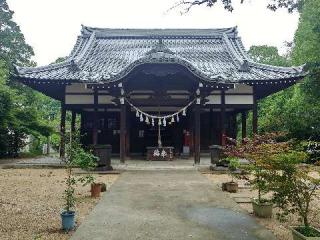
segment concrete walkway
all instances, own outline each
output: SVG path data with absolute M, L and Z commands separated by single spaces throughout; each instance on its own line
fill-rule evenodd
M 128 171 L 123 173 L 109 191 L 105 194 L 91 213 L 73 235 L 70 240 L 134 240 L 138 239 L 145 240 L 183 240 L 187 239 L 208 240 L 232 239 L 239 240 L 249 240 L 260 239 L 271 240 L 275 239 L 271 233 L 256 223 L 254 219 L 243 212 L 235 202 L 224 193 L 214 187 L 208 179 L 195 170 L 163 170 L 161 171 Z

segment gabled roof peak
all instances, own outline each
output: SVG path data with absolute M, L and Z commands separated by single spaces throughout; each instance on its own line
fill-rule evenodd
M 164 53 L 170 54 L 174 54 L 175 53 L 171 50 L 164 44 L 162 39 L 160 38 L 159 37 L 157 44 L 150 50 L 145 54 L 148 55 L 161 52 Z

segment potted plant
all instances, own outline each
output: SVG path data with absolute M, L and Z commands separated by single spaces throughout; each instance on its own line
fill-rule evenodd
M 253 189 L 256 189 L 258 192 L 257 197 L 252 199 L 252 206 L 254 214 L 259 217 L 268 218 L 272 217 L 272 210 L 273 204 L 271 200 L 264 197 L 264 195 L 270 192 L 269 177 L 270 177 L 269 170 L 269 162 L 276 156 L 280 153 L 288 149 L 288 142 L 279 142 L 275 140 L 283 135 L 276 133 L 270 133 L 268 134 L 260 135 L 256 135 L 251 139 L 246 138 L 241 141 L 241 144 L 234 144 L 226 146 L 224 151 L 227 156 L 231 157 L 235 157 L 247 159 L 249 161 L 249 165 L 243 168 L 250 173 L 251 176 L 249 181 Z
M 274 203 L 282 210 L 278 215 L 281 220 L 285 220 L 287 215 L 292 214 L 299 214 L 300 225 L 291 227 L 293 238 L 295 240 L 309 239 L 320 240 L 320 231 L 310 225 L 310 215 L 311 205 L 316 195 L 315 191 L 320 187 L 320 179 L 317 179 L 310 176 L 310 169 L 305 167 L 299 166 L 299 163 L 305 161 L 307 155 L 301 152 L 292 151 L 290 152 L 281 154 L 274 160 L 272 165 L 273 169 L 272 183 L 274 195 L 273 198 Z
M 238 183 L 234 181 L 234 179 L 237 175 L 237 171 L 240 165 L 239 160 L 236 158 L 228 158 L 228 163 L 229 161 L 228 167 L 229 173 L 232 179 L 230 182 L 228 182 L 224 183 L 224 186 L 225 190 L 231 193 L 236 193 L 238 190 Z
M 97 183 L 93 182 L 91 185 L 91 197 L 97 198 L 98 196 L 99 198 L 102 190 L 102 183 Z
M 67 145 L 66 158 L 64 159 L 67 176 L 65 181 L 66 185 L 66 188 L 63 194 L 63 198 L 65 201 L 64 208 L 61 213 L 62 227 L 63 230 L 68 231 L 72 230 L 75 226 L 75 213 L 74 209 L 75 205 L 75 187 L 77 182 L 73 174 L 73 169 L 74 165 L 73 162 L 76 158 L 76 150 L 73 145 L 74 145 L 70 137 L 70 141 Z
M 75 133 L 70 133 L 70 137 L 66 146 L 66 157 L 64 160 L 67 174 L 66 183 L 66 188 L 64 192 L 63 197 L 65 201 L 65 206 L 61 214 L 62 224 L 62 229 L 66 231 L 72 230 L 75 226 L 75 213 L 74 209 L 75 205 L 75 187 L 78 181 L 85 185 L 94 182 L 94 177 L 89 173 L 84 176 L 79 178 L 75 178 L 73 172 L 73 167 L 79 167 L 83 169 L 89 170 L 93 169 L 96 165 L 97 159 L 94 155 L 89 152 L 85 151 L 82 147 L 80 141 L 80 135 L 78 131 L 73 132 Z
M 62 225 L 62 229 L 66 231 L 68 231 L 72 230 L 75 226 L 75 212 L 73 209 L 75 206 L 75 190 L 76 180 L 73 176 L 72 171 L 72 166 L 68 166 L 67 169 L 66 190 L 65 188 L 64 195 L 65 205 L 64 209 L 61 213 Z
M 256 216 L 264 218 L 271 218 L 272 214 L 273 204 L 271 200 L 263 197 L 263 195 L 269 192 L 268 180 L 267 179 L 268 174 L 267 170 L 263 169 L 263 167 L 256 162 L 253 162 L 249 167 L 251 171 L 250 171 L 253 177 L 253 178 L 249 181 L 252 187 L 258 191 L 258 193 L 257 197 L 252 199 L 252 204 L 253 212 Z

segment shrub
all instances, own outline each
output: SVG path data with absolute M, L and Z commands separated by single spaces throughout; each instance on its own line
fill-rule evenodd
M 235 158 L 243 158 L 249 161 L 250 164 L 244 169 L 252 174 L 253 178 L 250 182 L 254 189 L 258 189 L 258 202 L 265 202 L 262 196 L 270 191 L 269 186 L 269 174 L 268 172 L 270 168 L 269 162 L 279 154 L 288 151 L 290 147 L 288 142 L 281 142 L 276 140 L 284 134 L 276 133 L 269 133 L 262 135 L 256 135 L 251 139 L 248 138 L 244 139 L 242 144 L 232 144 L 225 147 L 224 152 L 228 157 Z
M 307 156 L 304 152 L 291 151 L 286 153 L 280 154 L 271 162 L 272 171 L 271 180 L 272 191 L 274 192 L 273 199 L 274 203 L 282 210 L 278 215 L 281 220 L 285 220 L 285 217 L 290 214 L 298 214 L 300 218 L 299 218 L 304 227 L 300 228 L 301 232 L 311 237 L 313 231 L 310 227 L 309 214 L 310 216 L 310 204 L 316 195 L 315 191 L 320 187 L 320 179 L 317 179 L 310 176 L 310 168 L 300 166 L 299 163 L 304 162 Z

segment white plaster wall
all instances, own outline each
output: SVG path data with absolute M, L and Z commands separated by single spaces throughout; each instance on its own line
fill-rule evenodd
M 73 84 L 66 86 L 66 93 L 93 93 L 93 90 L 91 89 L 87 89 L 85 88 L 85 84 L 81 83 L 73 83 Z
M 228 104 L 234 104 L 232 105 L 241 104 L 253 104 L 253 96 L 251 95 L 225 95 L 225 103 Z M 210 100 L 205 104 L 221 104 L 221 95 L 211 95 L 206 98 L 208 100 Z
M 225 98 L 225 103 L 228 104 L 253 104 L 253 96 L 251 95 L 226 95 Z
M 94 96 L 92 95 L 66 95 L 65 98 L 65 103 L 68 104 L 94 104 Z
M 253 89 L 252 86 L 250 86 L 243 84 L 236 84 L 234 89 L 230 89 L 225 92 L 228 94 L 237 93 L 235 94 L 243 93 L 247 94 L 248 93 L 252 94 L 253 93 Z
M 112 100 L 115 98 L 109 95 L 99 95 L 98 98 L 98 104 L 113 104 Z
M 221 104 L 221 96 L 219 95 L 211 95 L 209 96 L 205 99 L 210 100 L 205 104 Z

